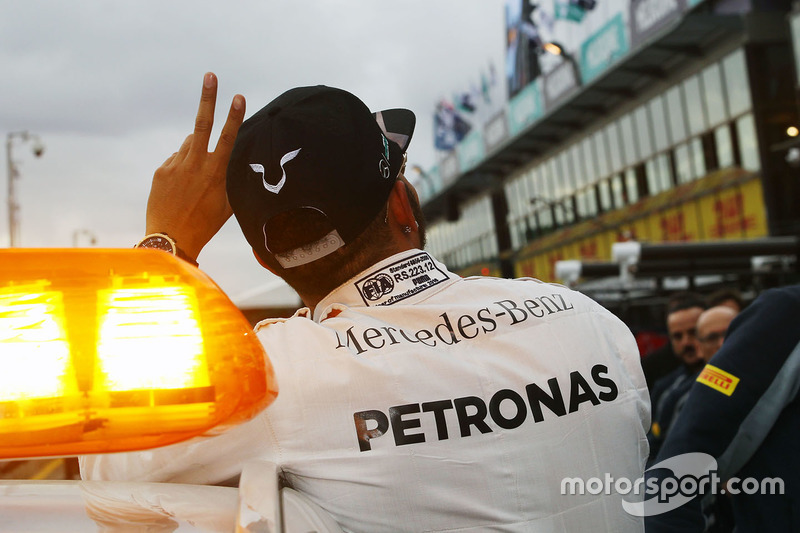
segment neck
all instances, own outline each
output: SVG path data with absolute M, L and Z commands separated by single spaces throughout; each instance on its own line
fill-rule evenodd
M 349 277 L 340 284 L 324 292 L 319 292 L 302 287 L 293 287 L 301 299 L 304 305 L 314 312 L 317 305 L 330 294 L 363 272 L 373 267 L 384 260 L 396 254 L 415 249 L 417 247 L 412 245 L 414 243 L 395 243 L 396 245 L 384 249 L 381 254 L 371 257 L 368 261 L 364 261 L 360 264 L 351 269 Z

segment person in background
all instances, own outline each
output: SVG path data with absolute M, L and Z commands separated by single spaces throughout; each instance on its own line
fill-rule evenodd
M 766 290 L 732 321 L 721 347 L 706 366 L 691 389 L 685 407 L 673 426 L 657 457 L 657 463 L 671 459 L 677 464 L 691 453 L 709 454 L 708 475 L 696 467 L 693 476 L 711 479 L 711 473 L 721 481 L 714 487 L 706 484 L 704 493 L 694 492 L 688 501 L 667 511 L 646 518 L 647 532 L 702 531 L 708 526 L 703 510 L 725 494 L 730 500 L 737 532 L 774 531 L 797 531 L 800 520 L 800 455 L 796 452 L 800 437 L 800 326 L 800 285 Z M 659 484 L 672 477 L 665 468 L 648 469 L 646 483 Z
M 653 413 L 654 428 L 648 436 L 651 447 L 651 464 L 655 464 L 656 454 L 671 431 L 686 403 L 690 392 L 703 368 L 699 367 L 677 385 L 666 392 L 661 398 L 657 409 Z M 721 305 L 704 310 L 697 318 L 695 344 L 696 353 L 705 365 L 721 347 L 730 323 L 737 314 L 731 307 Z M 729 502 L 724 499 L 720 499 L 706 511 L 709 527 L 708 533 L 726 533 L 731 530 L 733 520 Z
M 696 353 L 702 362 L 699 366 L 691 366 L 695 369 L 675 386 L 670 388 L 660 399 L 658 403 L 658 409 L 654 411 L 653 417 L 654 423 L 659 425 L 657 442 L 653 439 L 655 431 L 651 432 L 651 456 L 655 456 L 652 451 L 653 447 L 657 450 L 666 437 L 670 429 L 685 404 L 690 390 L 704 366 L 722 346 L 729 324 L 737 314 L 733 309 L 727 306 L 723 305 L 704 310 L 697 319 L 695 343 Z
M 652 400 L 654 399 L 652 394 L 657 381 L 671 374 L 680 368 L 684 358 L 691 355 L 688 351 L 694 351 L 694 333 L 693 329 L 696 318 L 707 306 L 700 295 L 691 292 L 681 291 L 671 295 L 666 303 L 667 328 L 669 340 L 664 346 L 644 356 L 641 361 Z M 689 326 L 684 328 L 684 323 Z
M 416 191 L 403 174 L 415 119 L 410 110 L 394 109 L 372 113 L 360 99 L 346 91 L 320 85 L 287 90 L 242 124 L 244 99 L 237 95 L 215 152 L 207 152 L 216 93 L 216 77 L 207 74 L 193 136 L 155 173 L 147 211 L 147 232 L 169 236 L 191 262 L 233 212 L 258 262 L 292 285 L 306 306 L 290 318 L 265 320 L 255 330 L 272 362 L 280 391 L 274 403 L 249 422 L 224 433 L 146 452 L 82 457 L 81 470 L 84 479 L 129 480 L 214 484 L 237 476 L 246 460 L 274 463 L 284 482 L 327 511 L 345 531 L 643 531 L 643 519 L 626 513 L 617 493 L 565 494 L 564 479 L 640 478 L 647 455 L 648 395 L 633 334 L 618 318 L 582 293 L 533 279 L 461 278 L 424 250 L 425 224 Z
M 738 313 L 744 309 L 745 305 L 744 299 L 739 291 L 731 288 L 721 289 L 711 293 L 706 300 L 708 307 L 715 307 L 721 305 L 728 306 Z
M 729 326 L 732 320 L 737 316 L 738 312 L 732 307 L 724 304 L 720 304 L 705 311 L 698 317 L 696 329 L 696 351 L 700 358 L 706 363 L 717 353 L 722 346 L 724 340 Z
M 700 295 L 690 292 L 679 292 L 670 297 L 667 308 L 667 328 L 672 352 L 676 355 L 677 365 L 671 372 L 656 380 L 650 391 L 650 395 L 653 417 L 648 439 L 650 443 L 650 459 L 654 458 L 664 437 L 664 433 L 671 419 L 675 403 L 688 388 L 699 371 L 705 363 L 697 352 L 696 337 L 696 328 L 698 319 L 705 310 L 706 304 Z
M 722 303 L 703 312 L 699 317 L 697 322 L 696 351 L 707 364 L 722 346 L 730 324 L 738 313 L 732 306 L 725 303 L 729 298 L 722 297 Z M 734 530 L 734 520 L 729 497 L 720 497 L 704 510 L 707 523 L 706 533 L 728 533 Z M 687 383 L 673 403 L 671 419 L 663 422 L 665 426 L 662 433 L 662 443 L 679 418 L 679 414 L 683 409 L 688 400 L 689 394 L 696 381 L 696 377 Z M 701 370 L 696 376 L 700 375 Z
M 646 355 L 642 360 L 642 365 L 651 394 L 651 400 L 654 400 L 653 392 L 655 383 L 678 370 L 687 360 L 691 365 L 696 358 L 694 354 L 695 348 L 694 341 L 696 320 L 700 313 L 708 307 L 700 295 L 691 292 L 681 291 L 670 296 L 666 305 L 666 324 L 669 341 L 665 346 Z

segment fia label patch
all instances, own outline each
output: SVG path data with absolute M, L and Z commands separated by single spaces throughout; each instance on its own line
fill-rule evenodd
M 366 306 L 390 305 L 426 290 L 448 279 L 447 274 L 438 268 L 432 259 L 425 251 L 413 256 L 394 263 L 371 273 L 354 283 Z
M 696 381 L 706 385 L 728 396 L 731 396 L 740 380 L 739 378 L 712 365 L 707 364 L 701 372 Z

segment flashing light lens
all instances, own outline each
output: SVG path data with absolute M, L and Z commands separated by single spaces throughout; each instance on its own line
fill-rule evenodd
M 0 459 L 115 452 L 162 446 L 191 438 L 219 425 L 237 423 L 250 418 L 272 402 L 278 393 L 272 368 L 261 345 L 244 316 L 205 274 L 171 255 L 148 249 L 0 249 Z
M 99 329 L 97 374 L 95 378 L 106 390 L 115 391 L 142 389 L 167 389 L 209 386 L 209 381 L 201 329 L 198 321 L 199 307 L 193 289 L 168 285 L 161 288 L 115 289 L 99 291 L 98 314 Z
M 793 137 L 797 137 L 800 133 L 800 129 L 794 126 L 791 126 L 787 128 L 786 132 L 788 136 Z
M 0 402 L 56 396 L 63 396 L 77 393 L 77 387 L 72 376 L 69 358 L 69 347 L 63 322 L 63 301 L 59 292 L 48 291 L 46 282 L 42 281 L 22 286 L 13 286 L 0 290 L 0 344 L 3 348 L 0 354 L 0 365 L 8 370 L 0 372 Z

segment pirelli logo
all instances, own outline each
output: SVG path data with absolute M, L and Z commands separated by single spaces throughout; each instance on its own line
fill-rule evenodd
M 707 364 L 701 372 L 696 381 L 706 385 L 728 396 L 732 395 L 740 379 L 725 371 L 711 365 Z

